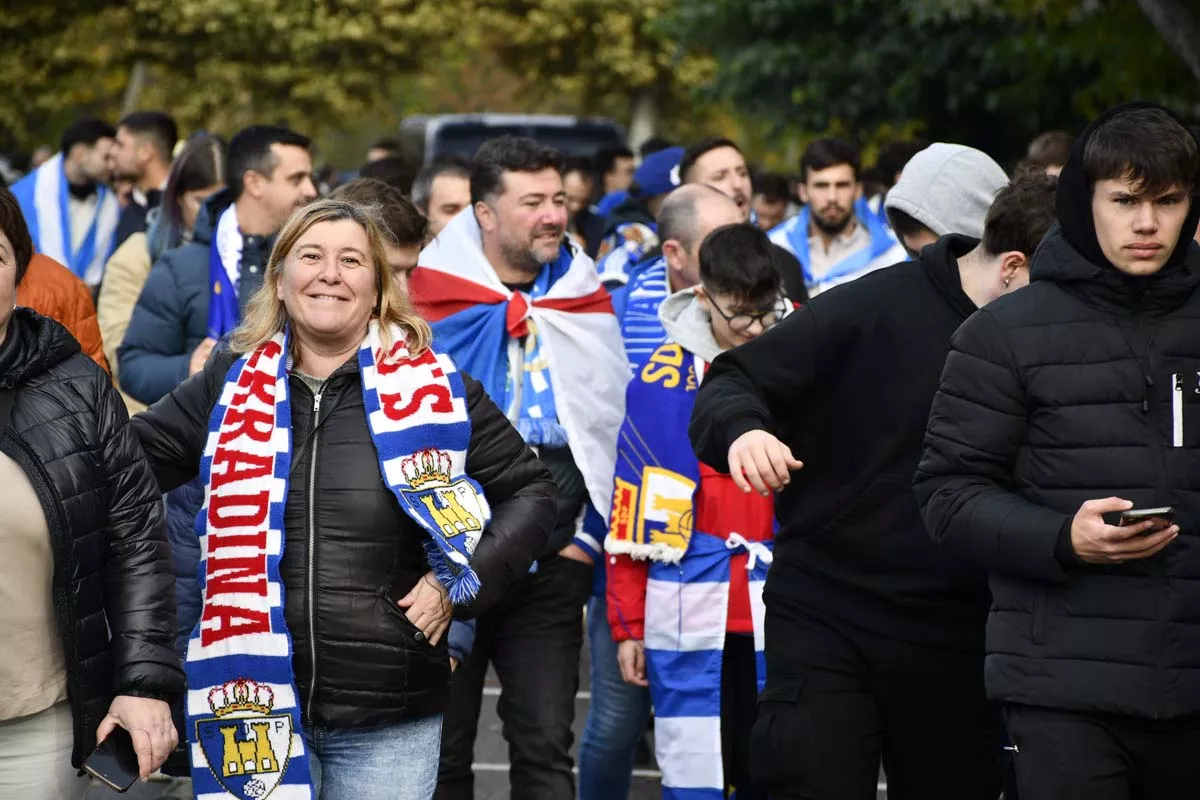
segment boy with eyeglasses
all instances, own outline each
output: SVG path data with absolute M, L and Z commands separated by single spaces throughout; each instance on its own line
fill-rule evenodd
M 881 760 L 887 773 L 889 797 L 928 800 L 987 800 L 999 795 L 1001 738 L 998 714 L 990 707 L 983 686 L 984 624 L 990 598 L 984 571 L 936 546 L 925 530 L 910 482 L 920 456 L 929 410 L 955 330 L 980 307 L 1028 282 L 1028 261 L 1054 219 L 1054 180 L 1037 175 L 1015 180 L 997 194 L 985 219 L 982 241 L 951 233 L 921 251 L 916 260 L 876 271 L 821 294 L 760 338 L 717 357 L 698 394 L 690 434 L 701 462 L 731 474 L 746 498 L 774 499 L 780 525 L 765 593 L 767 682 L 749 744 L 753 781 L 776 797 L 848 800 L 874 796 Z
M 720 353 L 756 338 L 789 313 L 769 238 L 751 223 L 738 223 L 715 229 L 699 247 L 700 285 L 671 295 L 659 311 L 668 339 L 638 369 L 627 395 L 626 417 L 620 434 L 613 514 L 605 547 L 608 554 L 608 618 L 625 682 L 649 687 L 655 710 L 655 742 L 664 791 L 687 789 L 690 796 L 720 798 L 732 787 L 742 800 L 767 797 L 748 780 L 748 745 L 757 693 L 763 683 L 761 591 L 771 556 L 774 523 L 772 498 L 742 495 L 730 477 L 698 463 L 687 440 L 687 427 L 696 394 L 710 362 Z

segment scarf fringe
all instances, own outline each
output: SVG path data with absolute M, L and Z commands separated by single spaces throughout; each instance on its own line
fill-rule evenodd
M 605 539 L 604 548 L 607 553 L 618 555 L 627 555 L 635 560 L 642 561 L 648 560 L 661 563 L 672 564 L 679 564 L 685 554 L 683 550 L 660 542 L 647 544 L 614 538 L 610 536 Z
M 467 604 L 474 600 L 481 587 L 481 582 L 472 568 L 467 566 L 456 574 L 450 570 L 444 553 L 433 540 L 427 538 L 423 544 L 430 567 L 438 581 L 447 589 L 449 601 L 455 607 Z

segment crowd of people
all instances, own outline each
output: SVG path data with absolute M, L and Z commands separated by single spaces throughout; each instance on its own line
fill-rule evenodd
M 1200 609 L 1197 487 L 1200 483 L 1200 246 L 1200 138 L 1166 108 L 1139 102 L 1106 112 L 1076 139 L 1058 131 L 1038 137 L 1011 176 L 989 155 L 960 143 L 893 144 L 865 171 L 856 145 L 832 138 L 811 142 L 792 177 L 752 170 L 737 142 L 722 137 L 570 157 L 527 137 L 487 140 L 472 157 L 412 165 L 385 139 L 353 180 L 315 169 L 310 139 L 283 126 L 251 125 L 226 139 L 204 131 L 181 141 L 171 116 L 153 111 L 73 124 L 30 173 L 0 193 L 0 581 L 0 797 L 82 799 L 88 755 L 117 728 L 129 731 L 143 780 L 158 770 L 183 779 L 197 798 L 454 799 L 474 797 L 473 759 L 486 677 L 495 670 L 513 798 L 625 800 L 649 725 L 664 798 L 873 799 L 881 767 L 896 800 L 1190 798 L 1200 781 Z M 572 728 L 586 642 L 591 701 L 575 764 Z

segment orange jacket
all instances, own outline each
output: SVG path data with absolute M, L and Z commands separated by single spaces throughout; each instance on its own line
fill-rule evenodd
M 84 353 L 90 357 L 107 373 L 108 365 L 104 355 L 101 336 L 92 295 L 87 286 L 69 270 L 54 260 L 42 254 L 34 254 L 28 268 L 17 290 L 16 302 L 60 323 L 78 340 Z

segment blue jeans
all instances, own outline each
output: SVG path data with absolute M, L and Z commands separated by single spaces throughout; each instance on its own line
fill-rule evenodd
M 305 728 L 305 739 L 316 800 L 430 800 L 436 788 L 441 738 L 441 714 L 383 727 L 333 729 L 316 726 Z
M 648 690 L 623 682 L 617 660 L 618 644 L 613 641 L 607 619 L 607 609 L 605 596 L 592 596 L 588 606 L 588 629 L 590 642 L 591 698 L 588 716 L 579 749 L 579 800 L 627 800 L 631 787 L 633 764 L 636 748 L 646 731 L 651 705 Z

